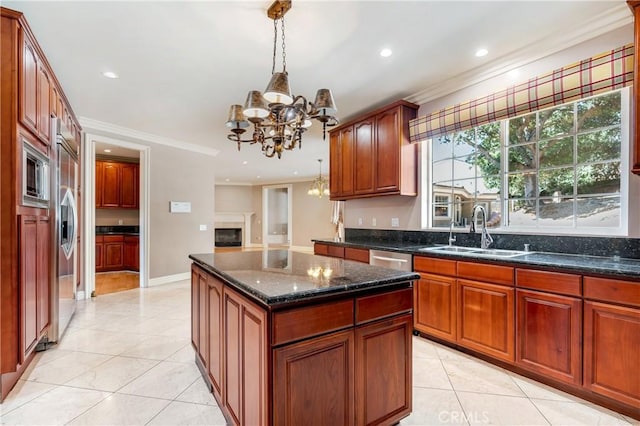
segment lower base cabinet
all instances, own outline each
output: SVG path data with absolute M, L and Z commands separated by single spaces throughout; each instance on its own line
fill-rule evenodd
M 196 361 L 230 425 L 299 425 L 304 424 L 343 425 L 394 424 L 409 414 L 412 408 L 412 288 L 406 282 L 406 288 L 288 309 L 270 311 L 258 305 L 216 277 L 194 264 L 192 268 L 192 343 L 196 352 Z
M 640 366 L 640 309 L 620 306 L 604 303 L 584 301 L 584 332 L 585 336 L 584 347 L 584 359 L 585 363 L 584 380 L 584 386 L 592 391 L 612 398 L 635 407 L 640 407 L 640 374 L 638 370 Z
M 416 307 L 414 310 L 414 326 L 416 330 L 432 335 L 452 343 L 456 342 L 457 285 L 454 278 L 429 274 L 420 273 L 420 280 L 414 285 L 414 298 Z

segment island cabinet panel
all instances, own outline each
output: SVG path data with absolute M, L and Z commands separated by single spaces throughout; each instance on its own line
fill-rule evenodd
M 224 351 L 222 330 L 223 318 L 223 283 L 215 277 L 208 275 L 207 280 L 208 289 L 206 306 L 208 310 L 208 323 L 207 328 L 208 332 L 207 341 L 209 346 L 208 350 L 209 356 L 207 368 L 208 376 L 211 381 L 213 393 L 217 401 L 222 401 L 223 378 L 223 363 Z
M 625 307 L 604 303 L 584 301 L 584 386 L 592 392 L 606 396 L 636 408 L 640 406 L 640 374 L 638 374 L 640 347 L 640 309 Z
M 273 355 L 274 370 L 273 397 L 273 424 L 294 426 L 307 424 L 330 425 L 355 425 L 354 406 L 354 330 L 347 330 L 292 344 L 274 350 Z
M 456 328 L 457 306 L 457 291 L 456 280 L 451 277 L 420 273 L 420 279 L 414 286 L 415 311 L 414 314 L 414 326 L 416 330 L 442 339 L 450 342 L 455 343 L 457 332 Z
M 394 424 L 411 412 L 412 402 L 412 314 L 393 317 L 395 318 L 383 320 L 359 327 L 355 329 L 356 357 L 355 373 L 356 391 L 355 396 L 356 418 L 356 425 Z
M 198 310 L 199 318 L 199 331 L 198 336 L 199 340 L 198 347 L 198 355 L 204 368 L 208 370 L 209 360 L 209 316 L 208 291 L 209 287 L 207 282 L 208 275 L 204 273 L 200 272 L 198 276 L 199 285 L 197 290 L 199 294 L 198 299 L 199 306 Z
M 197 356 L 199 349 L 200 340 L 199 337 L 199 288 L 199 274 L 201 270 L 198 266 L 192 265 L 191 270 L 191 342 Z
M 268 423 L 268 379 L 267 350 L 268 346 L 266 312 L 242 296 L 225 286 L 223 290 L 224 310 L 224 356 L 225 362 L 223 400 L 233 423 L 244 425 L 264 425 Z
M 341 258 L 345 258 L 345 247 L 328 244 L 316 243 L 314 245 L 314 254 L 334 257 Z
M 578 386 L 582 384 L 582 359 L 581 355 L 582 327 L 582 299 L 517 289 L 516 294 L 516 313 L 517 317 L 516 334 L 516 362 L 520 367 Z
M 461 345 L 495 357 L 512 363 L 515 359 L 514 340 L 514 288 L 466 280 L 457 280 L 458 311 L 457 322 L 457 342 Z

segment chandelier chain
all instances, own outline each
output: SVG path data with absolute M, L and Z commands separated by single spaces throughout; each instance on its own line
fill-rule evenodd
M 284 15 L 280 18 L 281 22 L 281 28 L 282 36 L 281 34 L 282 40 L 282 50 L 283 68 L 283 72 L 286 73 L 286 59 L 285 38 L 285 26 Z
M 274 38 L 273 47 L 272 66 L 272 76 L 275 72 L 276 55 L 277 51 L 277 19 L 273 19 L 274 25 Z

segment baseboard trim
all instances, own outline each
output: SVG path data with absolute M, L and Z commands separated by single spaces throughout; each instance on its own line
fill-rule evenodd
M 148 287 L 154 287 L 152 286 L 162 285 L 174 282 L 180 281 L 187 280 L 191 278 L 189 271 L 184 273 L 176 274 L 152 278 L 148 280 Z

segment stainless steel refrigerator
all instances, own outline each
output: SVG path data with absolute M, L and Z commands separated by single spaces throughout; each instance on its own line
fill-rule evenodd
M 52 295 L 51 324 L 47 338 L 51 342 L 58 341 L 62 336 L 70 321 L 75 311 L 76 303 L 76 293 L 79 274 L 77 258 L 78 254 L 77 230 L 78 220 L 76 200 L 78 184 L 78 146 L 72 134 L 60 119 L 54 119 L 53 131 L 57 156 L 57 162 L 53 175 L 52 206 L 55 206 L 55 225 L 53 235 L 54 240 L 52 262 Z

